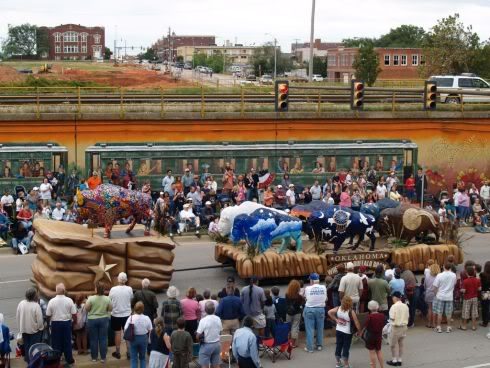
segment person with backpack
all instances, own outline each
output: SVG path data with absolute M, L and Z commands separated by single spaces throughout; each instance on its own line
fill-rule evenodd
M 350 296 L 343 296 L 340 307 L 336 307 L 328 311 L 328 315 L 336 324 L 336 348 L 335 352 L 336 362 L 336 368 L 350 368 L 349 361 L 349 354 L 353 335 L 362 329 L 354 309 L 353 311 L 353 302 Z

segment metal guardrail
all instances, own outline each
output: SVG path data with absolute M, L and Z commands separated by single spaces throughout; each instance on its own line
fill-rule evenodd
M 188 114 L 190 118 L 205 118 L 210 113 L 226 112 L 234 114 L 239 118 L 244 118 L 247 113 L 274 113 L 274 95 L 272 91 L 254 88 L 240 87 L 238 92 L 227 93 L 219 90 L 208 90 L 202 86 L 191 93 L 182 93 L 168 92 L 162 88 L 142 91 L 126 88 L 102 87 L 0 87 L 0 114 L 4 118 L 10 115 L 34 114 L 36 119 L 46 118 L 53 114 L 69 114 L 78 119 L 82 119 L 88 114 L 93 116 L 111 113 L 119 113 L 119 118 L 124 119 L 127 113 L 146 113 L 157 114 L 163 119 L 169 113 Z M 319 117 L 325 112 L 349 112 L 350 86 L 315 86 L 292 83 L 290 87 L 290 112 L 294 114 L 308 113 Z M 398 88 L 366 87 L 365 100 L 365 111 L 423 111 L 423 88 Z M 456 105 L 439 104 L 438 109 L 445 111 L 458 111 L 473 110 L 490 112 L 490 91 L 465 91 L 464 94 L 454 90 L 439 88 L 438 93 L 458 96 L 460 103 Z M 479 104 L 468 102 L 466 96 L 488 96 L 488 102 Z

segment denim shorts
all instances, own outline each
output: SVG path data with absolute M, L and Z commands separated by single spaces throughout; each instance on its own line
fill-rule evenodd
M 216 366 L 220 364 L 220 358 L 221 346 L 219 341 L 215 343 L 205 343 L 200 346 L 199 355 L 199 363 L 202 367 L 206 367 L 210 365 Z

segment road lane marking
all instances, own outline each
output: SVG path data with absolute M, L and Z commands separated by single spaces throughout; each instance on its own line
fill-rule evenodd
M 24 279 L 20 280 L 16 280 L 4 281 L 0 282 L 0 284 L 4 284 L 15 283 L 27 282 L 31 280 L 29 279 Z
M 462 367 L 465 368 L 477 368 L 486 367 L 490 367 L 490 363 L 485 363 L 487 364 L 483 364 L 470 366 Z

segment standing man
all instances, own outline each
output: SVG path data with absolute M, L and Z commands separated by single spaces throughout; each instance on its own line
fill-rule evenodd
M 220 364 L 220 352 L 221 354 L 220 336 L 222 329 L 221 319 L 213 313 L 215 313 L 215 305 L 210 301 L 206 303 L 205 308 L 206 316 L 200 320 L 197 330 L 197 338 L 199 339 L 203 337 L 203 342 L 201 345 L 199 352 L 199 363 L 202 367 L 219 368 Z
M 339 297 L 341 301 L 344 296 L 348 296 L 352 299 L 353 305 L 353 309 L 358 314 L 359 308 L 360 295 L 362 294 L 363 286 L 362 280 L 360 276 L 354 272 L 354 265 L 352 262 L 348 262 L 346 265 L 347 274 L 340 280 L 339 291 Z
M 234 335 L 232 345 L 233 354 L 238 363 L 238 368 L 258 368 L 261 366 L 258 352 L 257 336 L 253 333 L 253 319 L 248 316 L 244 318 L 243 327 L 237 330 Z
M 46 315 L 49 319 L 51 324 L 51 337 L 53 349 L 57 350 L 63 353 L 66 364 L 70 366 L 75 362 L 72 355 L 72 319 L 76 324 L 77 312 L 76 307 L 72 299 L 65 296 L 65 285 L 61 283 L 56 285 L 56 297 L 50 300 L 48 303 L 46 311 Z
M 167 175 L 162 179 L 162 186 L 163 192 L 167 192 L 170 196 L 170 198 L 173 198 L 174 194 L 174 189 L 173 191 L 172 185 L 175 181 L 174 177 L 172 175 L 172 170 L 168 169 L 167 171 Z
M 375 278 L 368 280 L 369 293 L 371 296 L 371 300 L 376 301 L 379 305 L 378 311 L 386 314 L 388 311 L 388 297 L 390 293 L 389 283 L 383 277 L 384 273 L 384 269 L 383 265 L 378 265 L 375 270 Z
M 251 201 L 255 198 L 258 204 L 259 201 L 258 190 L 259 177 L 254 168 L 251 168 L 249 173 L 247 175 L 244 180 L 245 187 L 247 188 L 247 201 Z
M 320 185 L 318 180 L 314 180 L 314 185 L 310 188 L 310 192 L 312 197 L 312 200 L 321 200 L 322 198 L 322 189 Z
M 416 183 L 415 188 L 416 186 L 416 192 L 417 202 L 421 202 L 423 194 L 422 190 L 425 192 L 427 189 L 427 185 L 428 183 L 426 175 L 424 174 L 422 169 L 420 167 L 417 172 Z
M 296 197 L 294 184 L 289 184 L 289 188 L 286 193 L 287 205 L 290 209 L 295 206 L 296 202 Z
M 190 189 L 193 183 L 193 176 L 191 173 L 189 168 L 185 168 L 185 173 L 182 178 L 182 183 L 184 187 L 184 195 L 187 196 L 187 195 L 190 191 Z
M 143 314 L 149 317 L 152 322 L 157 317 L 158 303 L 155 293 L 149 289 L 150 283 L 150 279 L 146 278 L 142 280 L 142 289 L 135 292 L 131 303 L 133 309 L 138 300 L 142 302 L 144 306 L 144 310 Z
M 436 276 L 433 284 L 433 288 L 436 296 L 433 302 L 433 312 L 437 317 L 437 325 L 436 330 L 438 333 L 442 333 L 441 323 L 443 314 L 445 314 L 447 319 L 447 328 L 446 332 L 448 333 L 452 332 L 451 321 L 453 310 L 453 294 L 456 283 L 456 274 L 451 270 L 452 264 L 447 261 L 444 266 L 444 271 Z
M 32 345 L 42 342 L 42 337 L 44 326 L 43 316 L 41 308 L 38 301 L 38 294 L 36 288 L 30 288 L 26 291 L 25 300 L 20 302 L 17 308 L 16 317 L 18 327 L 23 339 L 25 354 L 24 359 L 26 363 L 29 363 L 29 350 Z
M 392 354 L 392 360 L 387 362 L 388 365 L 393 366 L 402 366 L 403 343 L 406 336 L 409 314 L 408 307 L 401 301 L 402 297 L 401 292 L 395 291 L 392 296 L 393 304 L 390 309 L 389 313 L 389 317 L 392 328 L 390 338 L 390 343 Z
M 115 334 L 115 345 L 116 351 L 111 354 L 117 359 L 121 358 L 120 352 L 121 338 L 121 331 L 124 327 L 128 318 L 131 314 L 131 301 L 133 297 L 133 291 L 131 287 L 125 285 L 127 281 L 127 277 L 126 273 L 122 272 L 118 275 L 118 281 L 119 285 L 112 287 L 109 293 L 109 297 L 112 303 L 111 322 L 111 327 Z M 129 361 L 129 345 L 126 341 L 127 349 L 127 358 Z
M 489 182 L 490 181 L 486 180 L 480 189 L 480 196 L 482 200 L 482 203 L 487 210 L 490 203 L 490 189 Z
M 306 337 L 306 344 L 305 351 L 311 353 L 313 352 L 313 339 L 316 329 L 316 350 L 321 351 L 323 347 L 323 334 L 325 315 L 325 307 L 327 299 L 327 290 L 325 286 L 320 284 L 320 279 L 318 273 L 312 273 L 310 276 L 310 286 L 305 287 L 305 295 L 306 301 L 303 315 L 305 323 Z

